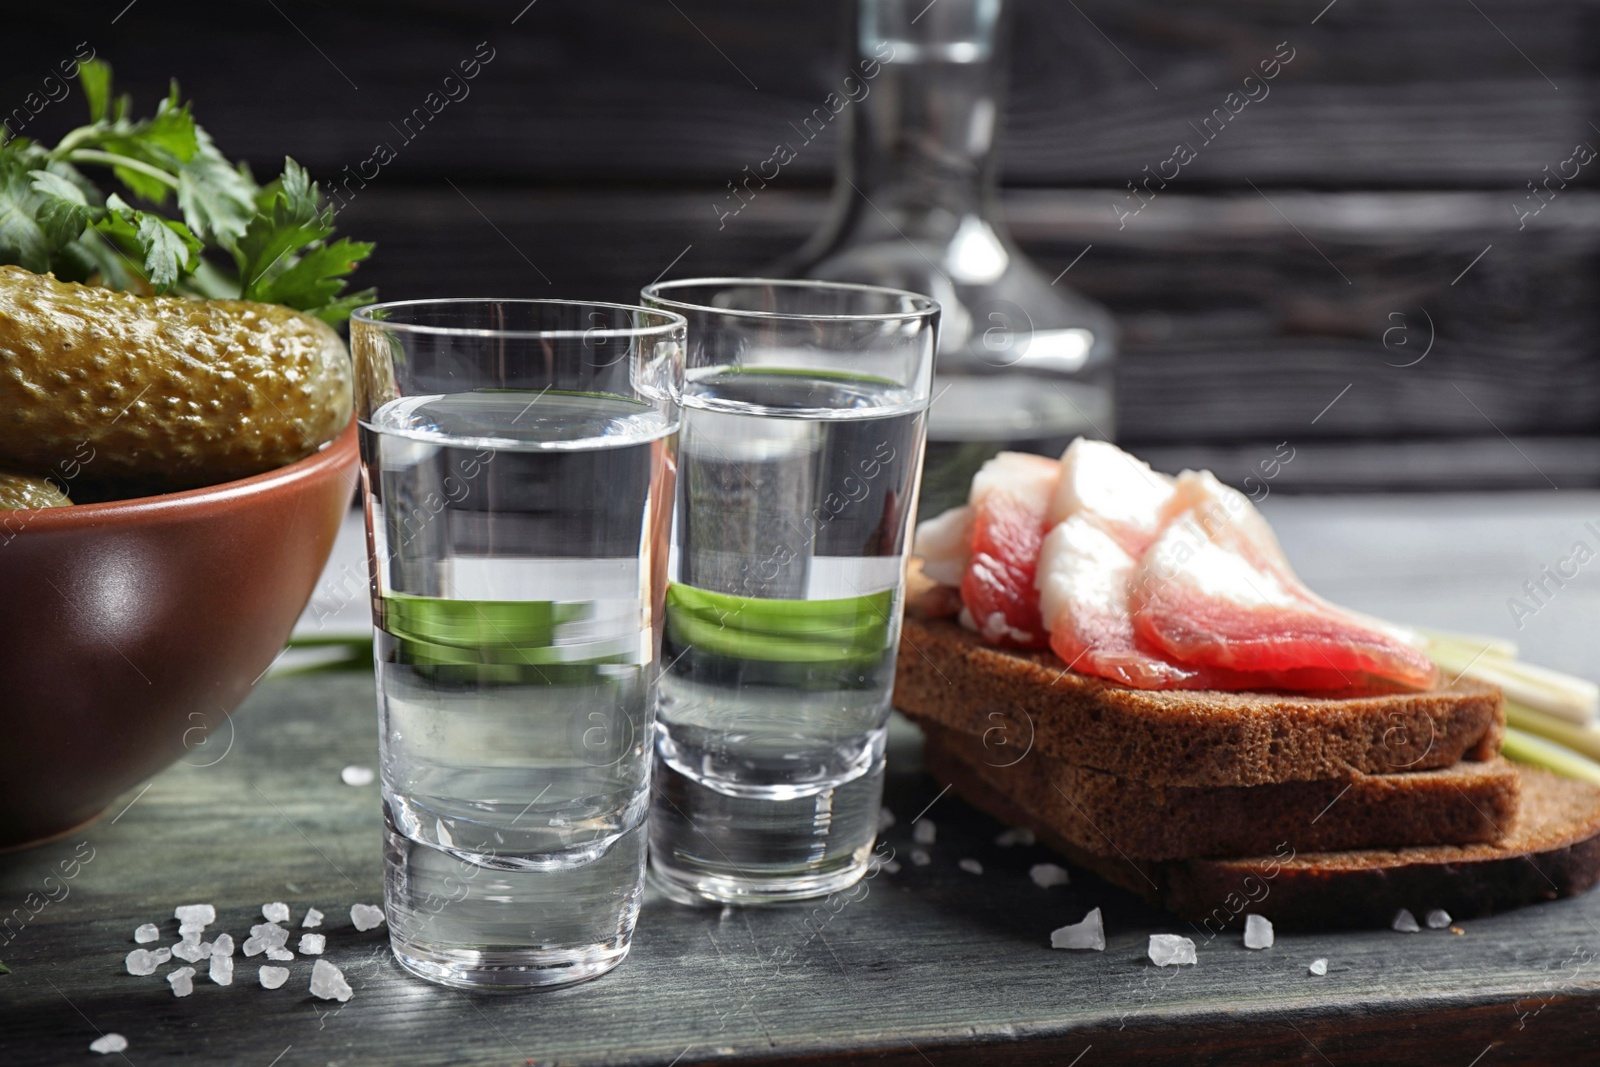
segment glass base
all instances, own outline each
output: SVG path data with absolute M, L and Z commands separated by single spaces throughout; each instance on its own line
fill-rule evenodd
M 392 936 L 391 948 L 396 959 L 405 970 L 422 979 L 453 988 L 481 991 L 528 991 L 566 986 L 593 979 L 612 970 L 627 956 L 629 946 L 578 951 L 568 950 L 543 952 L 534 950 L 499 951 L 435 950 L 417 944 L 404 944 Z
M 776 904 L 825 897 L 860 882 L 868 870 L 871 847 L 870 841 L 845 865 L 830 871 L 770 877 L 731 877 L 725 874 L 675 867 L 652 856 L 647 881 L 671 901 L 689 906 L 722 905 L 755 905 Z

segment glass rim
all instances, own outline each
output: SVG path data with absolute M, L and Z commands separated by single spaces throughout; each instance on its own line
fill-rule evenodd
M 381 329 L 439 336 L 482 337 L 517 339 L 574 340 L 588 338 L 636 338 L 671 333 L 679 329 L 687 330 L 687 321 L 684 316 L 671 310 L 611 302 L 560 298 L 518 298 L 459 297 L 455 298 L 424 298 L 376 303 L 362 306 L 351 313 L 351 321 Z M 580 330 L 568 329 L 504 329 L 397 322 L 373 317 L 373 312 L 426 306 L 481 305 L 486 304 L 548 305 L 628 311 L 661 318 L 666 321 L 651 325 L 627 327 L 592 327 Z
M 908 290 L 861 283 L 808 279 L 778 279 L 754 277 L 707 277 L 672 280 L 652 283 L 640 290 L 641 298 L 658 301 L 669 308 L 694 310 L 732 317 L 792 321 L 842 321 L 883 322 L 921 319 L 941 312 L 941 305 L 931 297 Z M 769 286 L 793 289 L 828 290 L 888 294 L 908 299 L 916 305 L 916 310 L 893 312 L 863 313 L 814 313 L 717 307 L 660 295 L 662 291 L 687 286 Z

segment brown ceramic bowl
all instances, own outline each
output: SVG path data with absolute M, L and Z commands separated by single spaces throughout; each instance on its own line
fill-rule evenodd
M 205 743 L 275 659 L 314 589 L 355 489 L 357 442 L 354 422 L 340 437 L 313 456 L 263 474 L 195 490 L 107 503 L 0 513 L 0 848 L 40 842 L 95 819 L 123 791 L 183 756 L 196 763 L 216 758 L 228 731 Z

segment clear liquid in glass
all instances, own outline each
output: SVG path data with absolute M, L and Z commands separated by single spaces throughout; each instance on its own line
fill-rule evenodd
M 374 609 L 387 859 L 386 909 L 396 956 L 405 967 L 437 982 L 476 988 L 562 984 L 604 973 L 626 955 L 640 903 L 658 639 L 654 628 L 668 542 L 676 426 L 651 407 L 618 398 L 488 390 L 474 393 L 401 398 L 382 407 L 360 427 L 370 546 L 377 581 Z
M 861 877 L 873 844 L 882 789 L 885 739 L 899 630 L 902 562 L 920 465 L 925 409 L 897 387 L 865 377 L 764 371 L 756 367 L 691 374 L 684 391 L 679 497 L 659 696 L 651 832 L 652 867 L 664 888 L 679 899 L 780 900 L 825 894 Z

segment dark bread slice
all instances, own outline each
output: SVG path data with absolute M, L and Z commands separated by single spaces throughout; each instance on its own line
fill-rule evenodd
M 1563 778 L 1540 769 L 1517 765 L 1521 786 L 1519 817 L 1510 834 L 1498 843 L 1337 852 L 1300 852 L 1285 840 L 1269 854 L 1250 858 L 1144 862 L 1092 853 L 1073 844 L 1054 831 L 1049 820 L 1033 815 L 986 783 L 961 760 L 929 745 L 925 754 L 931 770 L 971 804 L 1007 824 L 1032 828 L 1041 842 L 1106 880 L 1134 892 L 1151 904 L 1201 925 L 1207 931 L 1242 925 L 1246 913 L 1259 914 L 1285 929 L 1326 929 L 1388 926 L 1401 906 L 1421 917 L 1427 909 L 1444 908 L 1457 920 L 1583 893 L 1600 881 L 1600 786 Z
M 952 621 L 905 617 L 893 698 L 897 708 L 965 733 L 985 736 L 998 763 L 1028 747 L 1049 757 L 1155 785 L 1244 786 L 1448 767 L 1462 759 L 1490 760 L 1499 753 L 1505 716 L 1497 688 L 1468 680 L 1428 692 L 1329 698 L 1292 694 L 1136 690 L 1072 672 L 1052 653 L 1008 650 L 987 645 Z
M 1503 837 L 1516 820 L 1520 779 L 1513 765 L 1503 759 L 1461 763 L 1435 770 L 1250 786 L 1155 787 L 1031 752 L 1010 764 L 998 764 L 979 736 L 955 732 L 913 715 L 926 736 L 933 766 L 943 766 L 942 756 L 959 758 L 979 779 L 1048 823 L 1053 833 L 1089 852 L 1147 860 L 1245 856 L 1269 853 L 1285 840 L 1301 851 L 1491 842 Z

